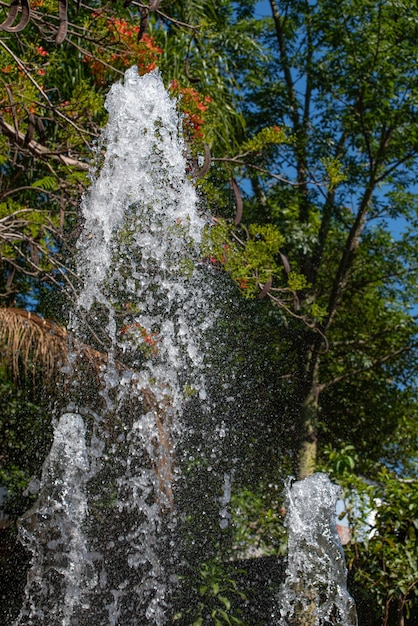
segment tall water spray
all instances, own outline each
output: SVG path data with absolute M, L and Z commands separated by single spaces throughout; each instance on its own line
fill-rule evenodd
M 186 175 L 185 152 L 175 103 L 170 100 L 157 71 L 140 78 L 135 66 L 126 72 L 124 82 L 113 86 L 105 102 L 110 119 L 97 151 L 98 162 L 92 185 L 82 204 L 84 226 L 78 245 L 78 271 L 84 282 L 72 320 L 73 344 L 68 369 L 72 397 L 63 415 L 57 420 L 53 445 L 43 470 L 38 502 L 22 522 L 21 535 L 33 554 L 23 606 L 17 625 L 124 625 L 166 624 L 169 595 L 175 582 L 175 552 L 173 534 L 176 518 L 173 494 L 176 481 L 175 445 L 181 430 L 181 414 L 188 397 L 206 398 L 204 356 L 201 344 L 210 326 L 207 281 L 199 280 L 199 243 L 204 222 L 196 210 L 196 194 Z
M 227 437 L 226 416 L 219 411 L 209 419 L 207 345 L 213 335 L 214 311 L 209 307 L 214 298 L 199 248 L 204 220 L 198 213 L 195 191 L 187 176 L 179 118 L 157 71 L 140 78 L 135 67 L 126 72 L 124 83 L 113 85 L 106 102 L 110 120 L 97 149 L 97 165 L 92 174 L 92 186 L 82 202 L 83 228 L 78 245 L 78 271 L 83 284 L 72 317 L 72 338 L 65 393 L 72 397 L 56 419 L 52 447 L 44 465 L 39 487 L 35 505 L 22 519 L 20 537 L 33 554 L 26 587 L 24 602 L 15 626 L 162 626 L 170 622 L 170 605 L 179 569 L 177 544 L 179 471 L 177 461 L 180 449 L 187 449 L 186 441 Z M 279 625 L 333 623 L 354 626 L 353 607 L 344 585 L 344 559 L 331 521 L 335 511 L 335 489 L 326 479 L 319 477 L 305 483 L 296 483 L 288 495 L 289 561 L 288 578 L 280 598 Z M 220 471 L 220 492 L 215 496 L 202 480 L 201 498 L 206 517 L 211 506 L 215 511 L 217 528 L 226 529 L 230 522 L 229 507 L 236 454 L 229 451 L 230 460 Z M 207 417 L 184 433 L 185 407 L 190 403 Z M 211 473 L 220 449 L 213 448 L 206 466 Z M 192 465 L 203 449 L 199 447 L 185 456 Z M 191 554 L 202 557 L 198 541 L 193 537 Z M 218 383 L 218 395 L 232 386 Z M 298 621 L 301 609 L 312 621 Z M 224 403 L 238 402 L 228 393 Z

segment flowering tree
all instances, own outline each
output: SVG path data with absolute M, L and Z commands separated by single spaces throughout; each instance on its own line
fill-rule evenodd
M 66 38 L 60 46 L 56 45 L 52 5 L 46 0 L 36 0 L 32 5 L 31 21 L 22 32 L 3 32 L 0 41 L 0 127 L 2 134 L 0 149 L 2 188 L 0 199 L 0 217 L 3 227 L 0 233 L 1 256 L 3 265 L 0 288 L 4 304 L 22 301 L 22 293 L 38 288 L 36 279 L 73 289 L 71 273 L 65 263 L 77 232 L 76 205 L 88 181 L 87 175 L 94 142 L 106 120 L 104 97 L 111 83 L 121 77 L 126 68 L 136 64 L 141 75 L 159 66 L 184 116 L 184 130 L 192 161 L 197 160 L 198 152 L 205 152 L 208 163 L 209 146 L 216 151 L 216 144 L 234 142 L 236 123 L 240 114 L 226 85 L 232 78 L 228 72 L 221 78 L 222 60 L 218 53 L 220 47 L 212 33 L 199 24 L 208 18 L 207 7 L 197 7 L 194 13 L 180 4 L 170 16 L 160 10 L 157 2 L 127 10 L 120 5 L 97 7 L 92 11 L 80 10 L 71 5 L 66 20 Z M 215 43 L 212 64 L 196 78 L 190 78 L 190 64 L 195 56 L 193 40 L 201 31 Z M 190 86 L 190 81 L 200 80 L 199 86 Z M 191 172 L 199 169 L 191 165 Z M 220 110 L 228 113 L 219 116 Z

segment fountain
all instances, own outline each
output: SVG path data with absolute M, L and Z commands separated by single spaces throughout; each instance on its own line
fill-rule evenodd
M 285 580 L 280 591 L 278 602 L 279 626 L 325 626 L 333 624 L 341 626 L 357 626 L 357 620 L 354 602 L 346 588 L 346 567 L 343 549 L 338 535 L 336 521 L 336 504 L 340 489 L 324 474 L 318 473 L 293 483 L 289 480 L 286 488 L 287 496 L 285 525 L 288 529 L 288 561 Z
M 166 606 L 176 578 L 170 567 L 175 558 L 173 534 L 177 519 L 173 498 L 177 471 L 173 461 L 181 424 L 181 415 L 186 398 L 196 396 L 201 403 L 206 397 L 204 355 L 200 347 L 212 321 L 208 282 L 199 280 L 198 247 L 204 221 L 197 213 L 195 191 L 185 175 L 184 149 L 176 110 L 156 72 L 140 78 L 135 67 L 126 73 L 124 85 L 117 83 L 107 97 L 109 123 L 97 151 L 99 161 L 91 188 L 82 203 L 84 226 L 78 245 L 80 273 L 84 282 L 71 325 L 74 339 L 68 371 L 72 381 L 70 404 L 58 419 L 52 449 L 45 464 L 37 506 L 22 522 L 22 539 L 34 554 L 23 605 L 17 624 L 166 624 Z M 80 344 L 94 346 L 94 354 L 76 349 Z
M 140 78 L 135 67 L 126 71 L 124 83 L 114 84 L 106 100 L 109 123 L 98 146 L 96 167 L 92 169 L 92 185 L 82 202 L 83 230 L 78 243 L 78 272 L 84 283 L 71 321 L 72 343 L 67 371 L 69 401 L 55 421 L 54 441 L 44 465 L 40 483 L 30 486 L 39 493 L 35 506 L 21 519 L 20 538 L 32 554 L 23 605 L 14 626 L 145 626 L 170 624 L 170 607 L 179 576 L 179 529 L 182 520 L 180 484 L 184 483 L 177 460 L 181 454 L 192 462 L 197 452 L 187 453 L 187 442 L 194 439 L 185 426 L 185 407 L 192 405 L 203 430 L 216 432 L 220 441 L 225 435 L 223 426 L 215 425 L 210 413 L 210 366 L 205 356 L 213 338 L 216 315 L 210 269 L 203 264 L 198 249 L 206 219 L 198 210 L 195 190 L 186 176 L 185 152 L 175 103 L 170 100 L 157 71 Z M 305 547 L 290 531 L 289 592 L 284 594 L 280 620 L 290 613 L 289 602 L 296 603 L 296 579 L 305 567 L 303 557 L 297 556 Z M 320 533 L 325 518 L 320 516 L 310 539 L 324 546 L 328 561 L 338 561 L 338 591 L 351 612 L 351 605 L 342 591 L 342 555 L 333 539 Z M 218 527 L 227 528 L 233 468 L 220 470 L 222 495 L 214 497 L 213 508 L 218 511 Z M 333 508 L 333 488 L 321 479 L 321 498 L 331 492 L 325 515 Z M 307 573 L 321 578 L 336 572 L 320 567 Z M 291 532 L 302 515 L 298 509 L 287 520 Z M 308 487 L 309 493 L 318 493 L 316 482 Z M 351 626 L 354 622 L 347 619 L 337 623 Z M 297 493 L 289 499 L 299 501 Z

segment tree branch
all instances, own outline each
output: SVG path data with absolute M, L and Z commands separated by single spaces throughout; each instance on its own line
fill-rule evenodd
M 5 135 L 9 137 L 13 142 L 26 149 L 39 158 L 44 160 L 51 159 L 58 161 L 64 165 L 82 171 L 89 171 L 89 164 L 64 155 L 52 152 L 45 146 L 32 139 L 29 143 L 25 143 L 25 134 L 16 129 L 5 121 L 0 114 L 0 127 Z
M 239 157 L 216 157 L 212 158 L 212 162 L 224 162 L 233 164 L 238 165 L 242 165 L 259 172 L 266 174 L 270 177 L 274 179 L 289 185 L 296 187 L 303 185 L 306 185 L 306 183 L 295 182 L 273 173 L 266 169 L 251 163 L 249 163 L 243 160 Z M 319 185 L 318 181 L 311 180 L 309 184 Z
M 353 369 L 341 375 L 326 383 L 322 383 L 319 387 L 321 392 L 338 383 L 342 381 L 357 375 L 371 370 L 375 368 L 375 367 L 393 359 L 404 353 L 409 352 L 414 349 L 418 347 L 418 341 L 414 341 L 411 345 L 405 346 L 378 359 L 375 359 L 371 365 L 370 365 L 355 369 Z

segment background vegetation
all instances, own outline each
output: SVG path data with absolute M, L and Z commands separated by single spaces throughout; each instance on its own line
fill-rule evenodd
M 69 5 L 66 38 L 57 46 L 58 8 L 52 0 L 35 0 L 28 26 L 20 32 L 0 32 L 0 336 L 2 348 L 0 423 L 0 482 L 10 491 L 9 513 L 13 518 L 29 504 L 22 494 L 32 476 L 37 475 L 49 443 L 49 414 L 59 393 L 53 373 L 63 360 L 62 343 L 51 344 L 51 334 L 61 337 L 78 287 L 73 264 L 74 245 L 80 230 L 78 202 L 87 185 L 92 149 L 107 118 L 102 103 L 109 87 L 133 63 L 142 74 L 157 66 L 183 113 L 191 173 L 215 222 L 203 253 L 225 289 L 225 352 L 230 358 L 216 357 L 221 389 L 223 369 L 242 373 L 227 427 L 242 464 L 235 469 L 229 547 L 241 561 L 253 551 L 260 556 L 283 554 L 284 541 L 281 479 L 291 472 L 300 479 L 317 469 L 327 471 L 344 489 L 352 530 L 347 556 L 362 624 L 412 624 L 417 614 L 417 359 L 417 235 L 418 73 L 416 67 L 418 10 L 413 0 L 284 1 L 212 0 L 118 3 L 90 2 Z M 175 620 L 199 625 L 208 610 L 213 624 L 243 623 L 244 599 L 235 577 L 226 572 L 216 548 L 211 559 L 196 566 L 200 579 L 190 612 L 180 607 Z M 374 507 L 376 511 L 374 532 L 365 534 L 361 520 Z M 33 311 L 34 326 L 21 311 Z M 43 325 L 39 316 L 55 321 Z M 6 17 L 8 5 L 0 3 Z

